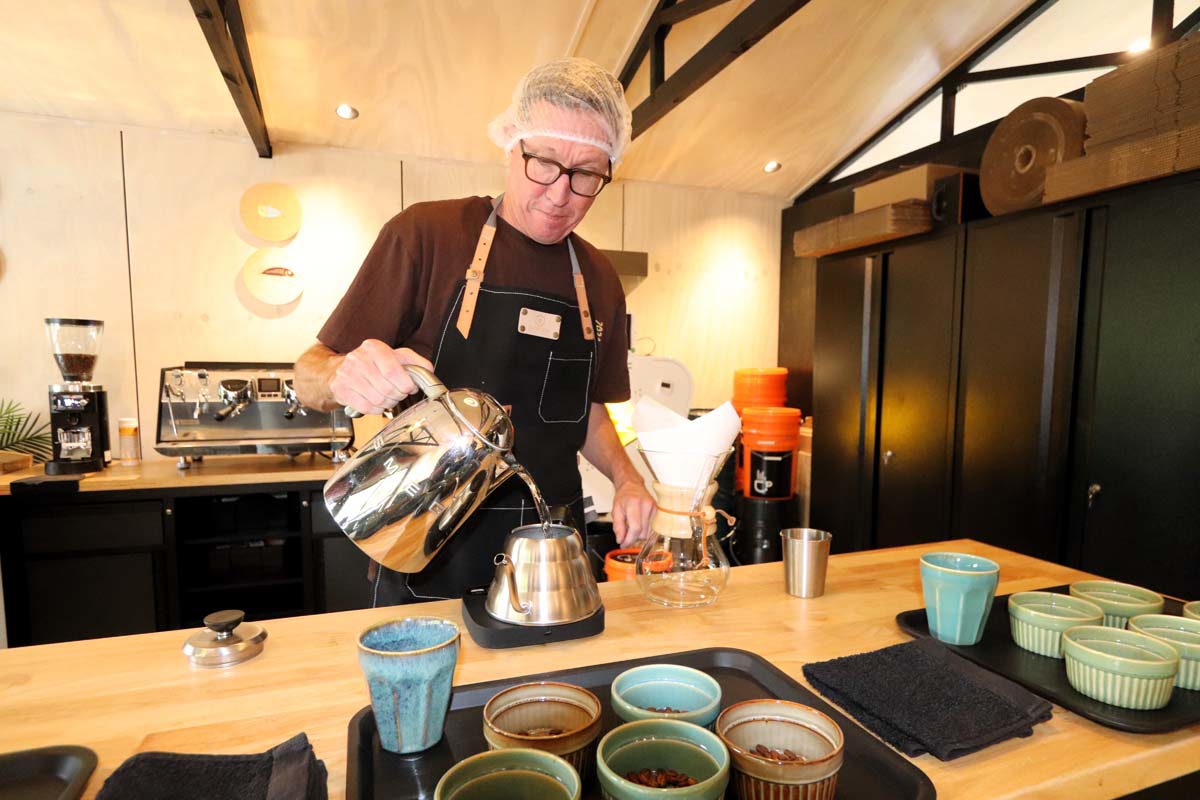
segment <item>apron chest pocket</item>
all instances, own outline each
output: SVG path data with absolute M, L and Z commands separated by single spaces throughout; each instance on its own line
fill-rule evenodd
M 544 423 L 576 423 L 582 421 L 588 412 L 592 358 L 590 353 L 586 358 L 558 358 L 551 352 L 547 364 L 539 406 L 539 415 Z

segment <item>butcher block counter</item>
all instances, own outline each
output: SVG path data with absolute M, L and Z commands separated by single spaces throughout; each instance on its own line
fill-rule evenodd
M 84 796 L 93 797 L 107 776 L 128 756 L 146 750 L 203 753 L 252 753 L 264 751 L 303 730 L 328 768 L 330 797 L 341 798 L 345 792 L 347 723 L 369 700 L 356 657 L 356 635 L 371 623 L 409 613 L 440 616 L 461 623 L 460 603 L 446 601 L 412 607 L 352 611 L 269 621 L 265 653 L 235 668 L 213 671 L 191 667 L 181 650 L 187 630 L 0 650 L 0 752 L 63 744 L 80 744 L 95 750 L 100 760 Z M 1084 573 L 967 540 L 833 556 L 824 597 L 797 599 L 785 594 L 780 563 L 734 568 L 726 590 L 714 606 L 687 610 L 664 609 L 644 601 L 633 580 L 601 585 L 607 616 L 607 631 L 589 639 L 508 650 L 482 650 L 464 634 L 454 682 L 459 685 L 708 647 L 739 648 L 757 653 L 800 682 L 804 663 L 871 650 L 910 640 L 893 622 L 897 612 L 922 606 L 917 562 L 920 553 L 940 549 L 973 552 L 1001 563 L 999 595 L 1061 584 L 1086 577 Z M 1030 797 L 1111 798 L 1185 774 L 1200 765 L 1200 726 L 1154 735 L 1127 734 L 1103 727 L 1055 706 L 1053 719 L 1036 727 L 1033 737 L 1010 740 L 947 763 L 925 754 L 912 761 L 931 778 L 941 799 Z
M 311 483 L 322 484 L 333 474 L 334 466 L 329 459 L 315 454 L 304 454 L 293 459 L 286 456 L 226 456 L 208 457 L 184 470 L 178 469 L 175 460 L 159 459 L 144 460 L 135 466 L 125 466 L 116 463 L 101 471 L 80 476 L 78 492 L 153 492 L 169 494 L 196 488 L 233 486 L 246 487 Z M 39 466 L 0 475 L 0 496 L 12 494 L 11 484 L 17 480 L 45 475 L 43 467 Z

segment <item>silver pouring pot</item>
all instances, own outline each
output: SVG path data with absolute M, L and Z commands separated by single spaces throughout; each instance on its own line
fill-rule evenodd
M 518 625 L 542 626 L 568 623 L 587 618 L 601 607 L 601 598 L 579 534 L 571 526 L 534 524 L 516 528 L 506 538 L 504 552 L 495 557 L 496 572 L 486 597 L 485 609 L 495 619 Z
M 410 364 L 406 370 L 426 397 L 397 416 L 336 471 L 324 486 L 324 501 L 335 522 L 358 547 L 379 564 L 396 571 L 412 573 L 422 570 L 490 493 L 515 472 L 508 464 L 514 437 L 511 420 L 497 401 L 486 393 L 470 389 L 448 390 L 432 372 Z

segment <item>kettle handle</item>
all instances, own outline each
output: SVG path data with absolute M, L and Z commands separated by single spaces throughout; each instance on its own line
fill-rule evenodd
M 437 399 L 447 392 L 445 385 L 430 371 L 417 365 L 404 365 L 411 379 L 428 399 Z M 347 404 L 343 409 L 347 417 L 352 419 L 361 417 L 362 414 Z

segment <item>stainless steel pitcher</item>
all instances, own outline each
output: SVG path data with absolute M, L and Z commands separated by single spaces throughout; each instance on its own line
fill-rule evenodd
M 503 552 L 495 557 L 495 575 L 486 597 L 485 609 L 493 618 L 518 625 L 552 625 L 573 622 L 589 617 L 601 607 L 601 597 L 579 534 L 571 526 L 533 524 L 516 528 L 507 536 Z
M 402 412 L 336 471 L 323 487 L 325 503 L 336 524 L 371 558 L 391 570 L 412 573 L 424 568 L 487 495 L 514 473 L 506 461 L 513 444 L 513 427 L 509 417 L 493 396 L 471 389 L 448 390 L 433 373 L 411 364 L 406 369 L 426 398 Z

